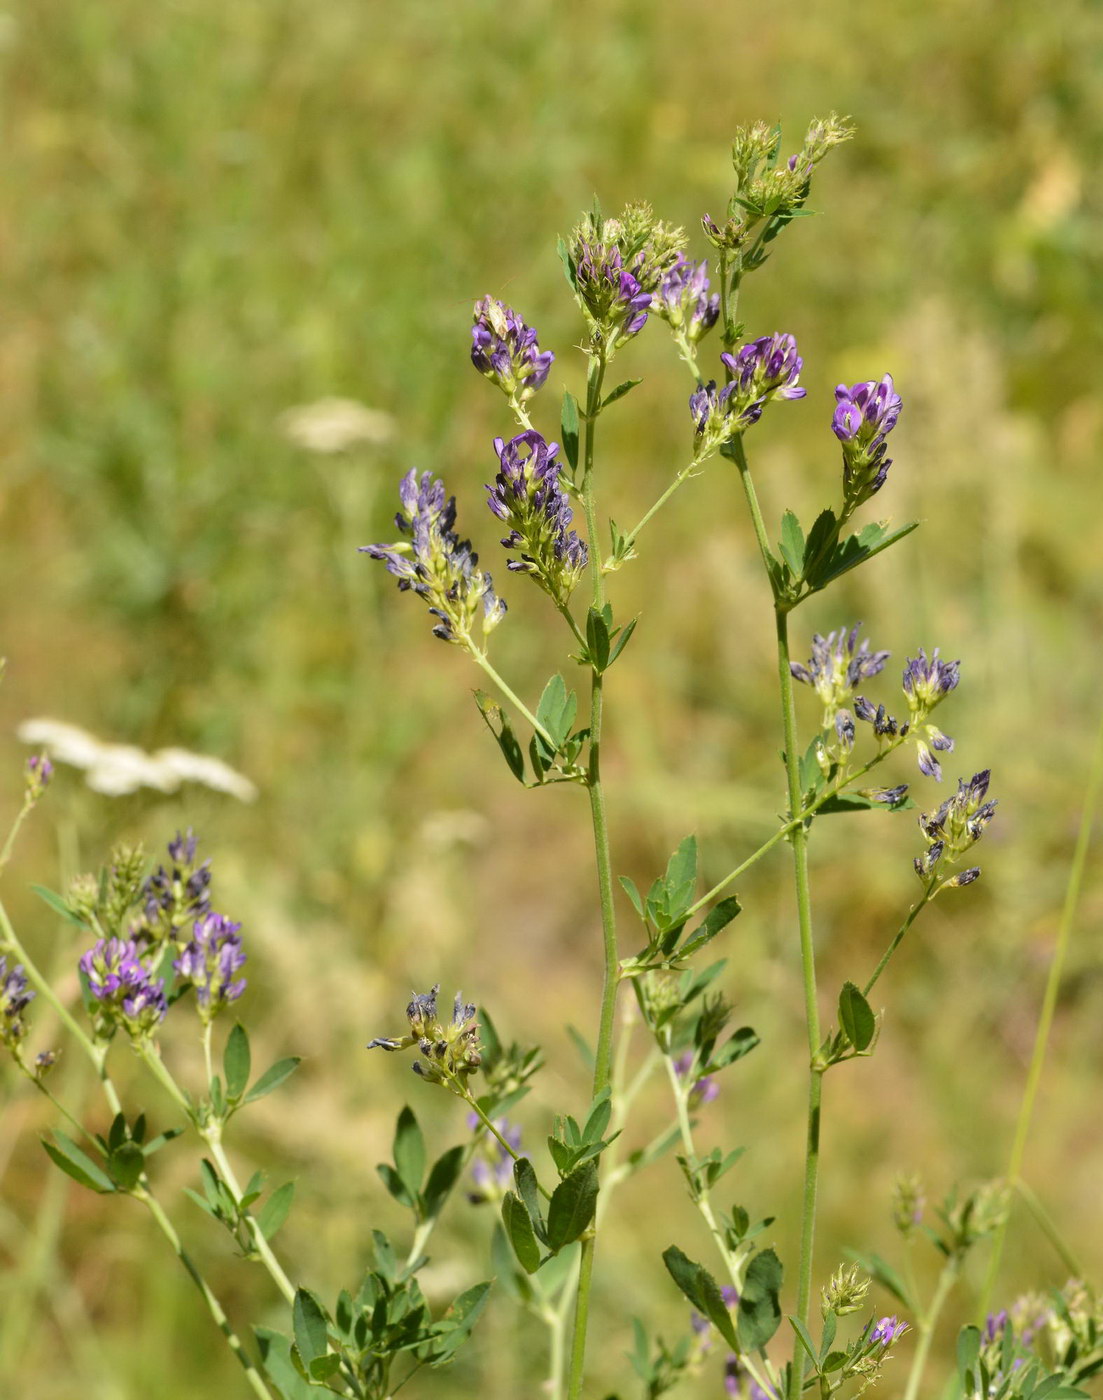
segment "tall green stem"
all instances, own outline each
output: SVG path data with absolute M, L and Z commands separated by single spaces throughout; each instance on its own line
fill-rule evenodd
M 1024 1156 L 1056 1007 L 1059 990 L 1078 906 L 1100 789 L 1103 785 L 1103 718 L 1097 733 L 1076 845 L 1071 865 L 1053 958 L 1050 966 L 1029 1069 L 1006 1174 L 1011 1185 L 1016 1186 L 1020 1181 Z M 980 1314 L 983 1319 L 989 1309 L 999 1270 L 1007 1225 L 1005 1218 L 994 1238 L 980 1304 Z
M 810 1309 L 820 1146 L 820 1123 L 822 1096 L 822 1069 L 816 1062 L 821 1040 L 817 995 L 807 847 L 808 831 L 802 822 L 791 833 L 809 1057 L 809 1075 L 797 1317 L 807 1327 Z M 787 781 L 791 814 L 801 810 L 799 758 L 786 612 L 775 608 L 779 682 L 782 705 Z M 803 1371 L 802 1348 L 796 1346 L 789 1384 L 789 1400 L 799 1400 Z
M 919 1338 L 913 1358 L 903 1400 L 916 1400 L 925 1370 L 936 1324 L 946 1300 L 957 1276 L 959 1265 L 957 1259 L 951 1259 L 944 1266 L 929 1308 L 918 1323 Z
M 606 809 L 600 771 L 600 760 L 603 720 L 603 677 L 596 668 L 591 671 L 591 694 L 588 787 L 595 849 L 603 944 L 603 987 L 592 1092 L 597 1095 L 609 1084 L 619 975 L 612 870 Z M 600 609 L 604 603 L 604 589 L 601 565 L 597 549 L 597 513 L 593 487 L 594 438 L 606 365 L 604 354 L 596 351 L 591 357 L 587 383 L 587 400 L 581 490 L 589 541 L 593 608 Z M 582 1242 L 575 1316 L 572 1337 L 568 1389 L 569 1400 L 579 1400 L 582 1389 L 595 1243 L 593 1234 Z
M 244 1370 L 251 1389 L 262 1400 L 273 1400 L 272 1394 L 254 1365 L 229 1321 L 218 1299 L 183 1246 L 174 1227 L 156 1198 L 144 1186 L 137 1186 L 131 1193 L 147 1207 L 202 1296 L 212 1318 L 223 1334 L 231 1350 Z

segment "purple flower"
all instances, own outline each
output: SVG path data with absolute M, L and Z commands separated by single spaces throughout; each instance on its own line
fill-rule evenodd
M 130 930 L 137 939 L 158 941 L 175 938 L 181 928 L 210 911 L 209 892 L 211 874 L 209 861 L 197 863 L 198 839 L 192 829 L 178 833 L 168 846 L 169 866 L 160 865 L 147 880 L 142 889 L 143 919 Z
M 713 451 L 758 421 L 765 405 L 771 398 L 796 399 L 804 397 L 806 390 L 796 384 L 803 361 L 798 354 L 795 340 L 790 334 L 777 333 L 744 345 L 734 354 L 724 353 L 721 358 L 733 378 L 719 390 L 714 380 L 699 386 L 690 397 L 689 404 L 697 436 L 697 456 Z
M 489 295 L 475 304 L 471 359 L 476 368 L 500 387 L 516 406 L 522 406 L 544 384 L 555 357 L 553 352 L 540 352 L 535 330 L 527 326 L 514 310 Z
M 882 1317 L 873 1328 L 867 1339 L 870 1343 L 879 1343 L 886 1348 L 892 1344 L 907 1330 L 908 1326 L 907 1322 L 898 1322 L 896 1316 Z
M 985 1343 L 993 1343 L 1000 1337 L 1008 1325 L 1009 1319 L 1007 1311 L 1003 1309 L 995 1314 L 987 1314 L 983 1338 Z
M 500 1201 L 513 1182 L 514 1157 L 488 1132 L 480 1146 L 483 1155 L 476 1156 L 471 1166 L 471 1177 L 474 1189 L 468 1192 L 468 1200 L 473 1204 Z M 522 1135 L 520 1127 L 511 1127 L 505 1117 L 495 1121 L 495 1127 L 519 1156 L 528 1155 L 520 1152 Z M 482 1128 L 482 1120 L 472 1112 L 468 1117 L 468 1126 L 474 1131 Z
M 235 975 L 247 961 L 239 935 L 240 925 L 216 913 L 209 913 L 195 923 L 193 938 L 172 965 L 182 979 L 195 987 L 197 1004 L 202 1019 L 208 1023 L 225 1006 L 239 998 L 246 986 L 245 978 L 235 980 Z
M 720 1089 L 715 1076 L 709 1075 L 696 1079 L 691 1088 L 688 1102 L 691 1110 L 713 1101 L 719 1096 Z M 686 1051 L 672 1062 L 678 1079 L 685 1080 L 692 1072 L 695 1058 L 694 1051 Z
M 52 778 L 54 767 L 49 757 L 45 754 L 29 756 L 26 763 L 26 771 L 25 788 L 27 799 L 33 802 L 42 794 Z
M 652 297 L 642 286 L 634 272 L 625 267 L 621 248 L 616 244 L 580 239 L 576 248 L 575 281 L 579 296 L 594 321 L 614 348 L 639 332 L 645 324 Z M 637 259 L 636 271 L 642 270 L 642 253 Z
M 520 558 L 508 561 L 509 570 L 529 573 L 559 604 L 565 604 L 588 562 L 587 546 L 570 527 L 574 514 L 559 483 L 558 443 L 548 444 L 538 432 L 529 430 L 506 442 L 498 437 L 493 443 L 501 465 L 494 484 L 487 486 L 490 511 L 512 528 L 500 542 L 508 549 L 520 550 Z
M 480 610 L 484 635 L 494 628 L 505 614 L 506 604 L 495 595 L 490 573 L 477 571 L 478 558 L 469 541 L 461 541 L 455 531 L 455 497 L 447 498 L 443 482 L 427 471 L 419 479 L 414 468 L 400 482 L 400 501 L 406 513 L 399 512 L 395 518 L 398 529 L 410 538 L 393 545 L 378 544 L 361 547 L 361 552 L 384 562 L 389 572 L 397 578 L 400 591 L 410 590 L 428 601 L 430 613 L 439 619 L 432 632 L 440 639 L 473 649 L 471 629 Z
M 957 792 L 933 812 L 919 815 L 919 826 L 928 845 L 928 851 L 914 862 L 917 873 L 924 880 L 929 879 L 944 854 L 950 862 L 958 860 L 979 840 L 995 814 L 996 800 L 986 800 L 991 770 L 981 770 L 967 782 L 959 779 Z M 943 881 L 939 888 L 946 886 L 960 887 L 973 883 L 981 873 L 979 868 L 974 867 L 962 871 Z
M 807 665 L 790 662 L 790 671 L 796 680 L 814 687 L 825 707 L 829 723 L 862 682 L 880 673 L 892 653 L 885 651 L 871 652 L 868 639 L 857 645 L 861 623 L 848 629 L 842 628 L 832 631 L 825 637 L 817 633 L 812 638 L 812 655 Z M 859 708 L 859 717 L 866 717 Z
M 913 713 L 928 711 L 958 685 L 960 660 L 950 662 L 940 659 L 937 647 L 928 658 L 924 648 L 920 648 L 916 658 L 907 660 L 902 683 Z
M 658 300 L 654 308 L 677 331 L 682 330 L 690 344 L 696 344 L 715 324 L 719 315 L 719 294 L 709 292 L 710 285 L 707 274 L 707 260 L 696 263 L 679 255 L 677 262 L 667 271 L 660 284 Z
M 133 1036 L 149 1035 L 167 1012 L 163 979 L 154 980 L 139 958 L 135 941 L 114 938 L 100 940 L 80 958 L 78 966 L 87 980 L 89 991 L 101 1005 L 101 1019 L 109 1026 L 120 1021 Z
M 23 966 L 16 964 L 9 969 L 6 957 L 0 954 L 0 1042 L 13 1048 L 26 1034 L 27 1029 L 21 1014 L 37 993 L 29 988 Z
M 836 404 L 831 428 L 842 444 L 844 464 L 844 508 L 847 515 L 881 488 L 892 463 L 886 456 L 886 439 L 899 418 L 903 401 L 895 391 L 891 375 L 886 375 L 879 381 L 864 381 L 849 387 L 840 383 L 835 390 Z

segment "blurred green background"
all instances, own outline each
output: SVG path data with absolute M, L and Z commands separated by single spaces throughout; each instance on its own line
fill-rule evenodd
M 748 441 L 768 519 L 790 504 L 806 519 L 835 496 L 840 456 L 828 429 L 833 384 L 893 372 L 906 404 L 878 513 L 925 521 L 922 531 L 794 619 L 795 642 L 859 617 L 896 663 L 920 644 L 963 658 L 963 685 L 943 714 L 958 744 L 949 777 L 991 765 L 1000 814 L 984 843 L 982 883 L 930 911 L 880 989 L 889 1013 L 876 1060 L 833 1073 L 827 1085 L 820 1281 L 853 1244 L 891 1252 L 890 1185 L 898 1169 L 919 1170 L 932 1197 L 1004 1165 L 1079 815 L 1100 695 L 1100 153 L 1103 149 L 1103 10 L 1062 0 L 804 7 L 533 0 L 382 3 L 23 0 L 1 10 L 0 637 L 9 665 L 0 698 L 0 750 L 16 809 L 23 719 L 46 714 L 149 749 L 178 744 L 229 760 L 261 788 L 254 807 L 203 790 L 104 798 L 63 769 L 7 877 L 12 914 L 43 959 L 63 970 L 79 952 L 27 889 L 95 866 L 119 837 L 161 846 L 179 825 L 194 824 L 216 869 L 217 906 L 246 924 L 256 1051 L 307 1056 L 294 1085 L 253 1112 L 232 1148 L 299 1179 L 299 1204 L 281 1239 L 292 1269 L 327 1296 L 359 1274 L 373 1227 L 404 1228 L 373 1172 L 407 1096 L 440 1146 L 463 1133 L 460 1106 L 415 1084 L 404 1062 L 364 1055 L 367 1038 L 399 1029 L 409 988 L 462 986 L 510 1036 L 543 1042 L 550 1065 L 519 1117 L 538 1140 L 549 1112 L 583 1102 L 586 1075 L 562 1027 L 596 1023 L 599 942 L 584 802 L 574 789 L 527 794 L 512 782 L 469 698 L 478 674 L 354 546 L 392 536 L 396 480 L 411 464 L 443 475 L 512 608 L 495 639 L 496 661 L 530 699 L 563 660 L 561 625 L 534 589 L 506 576 L 483 495 L 506 406 L 468 365 L 470 303 L 490 290 L 516 306 L 560 358 L 536 421 L 552 436 L 559 388 L 580 389 L 579 331 L 553 246 L 597 191 L 607 209 L 640 197 L 692 232 L 726 201 L 732 128 L 778 117 L 794 150 L 811 115 L 852 113 L 859 135 L 821 167 L 809 219 L 789 230 L 741 306 L 751 334 L 792 330 L 805 358 L 806 401 L 769 414 Z M 769 608 L 736 482 L 719 462 L 678 496 L 614 586 L 618 614 L 642 614 L 635 640 L 610 678 L 608 771 L 617 870 L 650 880 L 683 834 L 697 830 L 714 881 L 769 834 L 782 800 Z M 42 1168 L 49 1109 L 5 1071 L 0 1126 L 0 1376 L 12 1400 L 128 1400 L 245 1394 L 240 1375 L 144 1212 L 86 1194 Z M 746 911 L 728 937 L 727 991 L 765 1040 L 702 1116 L 701 1142 L 751 1146 L 730 1187 L 754 1214 L 777 1214 L 774 1238 L 794 1273 L 804 1083 L 800 989 L 791 888 L 783 849 L 740 887 Z M 1027 1166 L 1030 1179 L 1099 1279 L 1100 878 L 1090 871 Z M 629 1313 L 673 1335 L 686 1314 L 657 1257 L 673 1238 L 697 1258 L 709 1247 L 670 1160 L 619 1196 L 599 1257 L 593 1395 L 624 1381 Z M 870 815 L 818 826 L 812 851 L 824 994 L 868 968 L 912 899 L 913 823 Z M 616 366 L 647 383 L 603 424 L 603 501 L 619 521 L 636 517 L 687 451 L 686 376 L 657 320 Z M 499 1295 L 456 1372 L 417 1378 L 408 1394 L 505 1400 L 540 1393 L 539 1339 Z M 172 1210 L 235 1316 L 283 1320 L 265 1277 L 229 1255 L 211 1223 L 182 1198 Z M 391 436 L 325 455 L 293 442 L 282 414 L 336 394 L 393 417 Z M 440 1294 L 485 1275 L 489 1214 L 457 1206 L 433 1243 Z M 1017 1219 L 1002 1293 L 1064 1282 L 1059 1263 L 1027 1219 Z M 58 1072 L 58 1092 L 99 1108 L 73 1054 Z M 120 1050 L 119 1070 L 155 1115 L 171 1112 Z M 158 1162 L 167 1191 L 195 1170 L 181 1147 Z

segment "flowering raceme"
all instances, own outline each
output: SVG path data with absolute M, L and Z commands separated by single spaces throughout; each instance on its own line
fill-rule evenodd
M 400 499 L 406 513 L 398 512 L 395 518 L 399 530 L 411 538 L 392 545 L 373 544 L 360 549 L 371 557 L 384 562 L 389 572 L 397 578 L 400 591 L 411 590 L 428 601 L 430 613 L 439 619 L 432 634 L 473 651 L 476 647 L 470 632 L 481 610 L 483 635 L 489 633 L 504 617 L 507 605 L 495 595 L 491 574 L 477 570 L 478 558 L 469 541 L 461 541 L 455 531 L 455 497 L 447 498 L 443 482 L 426 471 L 419 480 L 415 469 L 411 469 L 400 483 Z
M 528 573 L 561 606 L 565 605 L 588 562 L 587 546 L 569 526 L 574 514 L 559 483 L 558 443 L 547 444 L 539 433 L 529 430 L 506 442 L 499 438 L 493 443 L 501 465 L 493 486 L 487 486 L 489 509 L 512 529 L 501 541 L 504 547 L 520 551 L 520 558 L 507 562 L 509 570 Z
M 26 1025 L 21 1015 L 37 993 L 28 988 L 26 976 L 22 965 L 14 965 L 9 969 L 6 956 L 0 955 L 0 1042 L 13 1049 L 26 1035 Z
M 662 279 L 655 308 L 676 332 L 683 332 L 690 344 L 695 344 L 715 325 L 719 315 L 720 301 L 718 292 L 710 294 L 707 259 L 697 263 L 684 257 L 680 257 Z
M 512 308 L 488 295 L 475 304 L 471 358 L 474 365 L 483 375 L 498 385 L 516 407 L 520 408 L 544 385 L 555 356 L 553 352 L 541 352 L 537 340 L 537 332 L 528 326 Z
M 99 1005 L 100 1015 L 99 1030 L 105 1031 L 115 1024 L 120 1024 L 135 1037 L 147 1036 L 165 1016 L 167 1008 L 163 978 L 154 979 L 140 958 L 135 940 L 112 937 L 107 939 L 100 938 L 93 947 L 82 955 L 78 965 L 87 980 L 89 992 Z
M 698 387 L 689 400 L 698 440 L 697 457 L 708 454 L 758 421 L 765 405 L 771 398 L 796 399 L 804 397 L 807 390 L 797 384 L 803 361 L 799 355 L 794 336 L 784 333 L 776 333 L 743 345 L 734 354 L 724 353 L 720 357 L 733 378 L 719 390 L 714 381 Z
M 200 1018 L 208 1023 L 226 1006 L 240 997 L 246 986 L 246 980 L 233 978 L 247 960 L 238 933 L 242 924 L 233 922 L 216 913 L 209 913 L 195 923 L 193 937 L 173 966 L 180 978 L 194 986 Z
M 895 391 L 892 376 L 887 374 L 879 381 L 865 381 L 849 387 L 840 383 L 835 390 L 836 406 L 831 427 L 842 444 L 844 463 L 844 515 L 848 515 L 882 488 L 892 462 L 886 455 L 886 438 L 898 421 L 903 401 Z

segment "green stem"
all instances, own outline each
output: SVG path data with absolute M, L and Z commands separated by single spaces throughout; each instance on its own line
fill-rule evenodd
M 603 676 L 594 668 L 591 674 L 590 738 L 587 784 L 590 801 L 602 927 L 603 957 L 603 985 L 593 1084 L 595 1097 L 609 1084 L 619 975 L 612 870 L 607 817 L 600 768 L 603 716 Z M 600 406 L 605 367 L 604 354 L 599 351 L 591 355 L 587 381 L 587 397 L 581 490 L 591 551 L 592 606 L 599 611 L 604 605 L 604 589 L 601 565 L 594 547 L 597 537 L 597 515 L 593 484 L 595 429 Z M 581 1245 L 575 1315 L 572 1336 L 568 1388 L 568 1400 L 579 1400 L 582 1389 L 596 1235 L 591 1234 Z
M 0 873 L 7 866 L 18 834 L 26 818 L 36 804 L 36 800 L 26 795 L 20 810 L 14 820 L 3 847 L 0 851 Z
M 491 681 L 554 751 L 556 746 L 547 730 L 493 667 L 483 652 L 473 649 L 470 654 Z
M 1103 781 L 1103 718 L 1097 734 L 1081 816 L 1080 826 L 1069 874 L 1055 948 L 1048 975 L 1027 1079 L 1006 1174 L 1010 1183 L 1016 1187 L 1020 1181 L 1024 1156 L 1056 1007 L 1058 995 L 1079 902 L 1098 798 Z M 1006 1217 L 995 1235 L 981 1297 L 980 1312 L 982 1317 L 987 1314 L 997 1279 L 1007 1227 Z
M 740 472 L 741 480 L 752 520 L 755 535 L 772 593 L 775 589 L 771 567 L 772 558 L 768 538 L 754 485 L 750 473 L 743 442 L 743 437 L 741 433 L 731 440 L 733 457 Z M 791 810 L 799 811 L 799 801 Z
M 460 1088 L 461 1096 L 480 1120 L 487 1131 L 494 1137 L 505 1152 L 516 1162 L 523 1159 L 486 1114 L 469 1090 L 465 1086 Z M 551 1195 L 538 1181 L 537 1186 L 540 1193 L 546 1200 L 550 1201 Z
M 902 925 L 892 940 L 863 989 L 863 995 L 867 997 L 917 917 L 932 897 L 934 882 L 933 878 L 925 889 L 922 896 L 911 909 Z
M 713 1210 L 709 1193 L 706 1187 L 693 1195 L 694 1202 L 707 1227 L 737 1292 L 742 1290 L 743 1280 L 739 1256 L 729 1248 L 722 1228 Z M 697 1157 L 688 1105 L 692 1084 L 680 1078 L 670 1056 L 663 1056 L 675 1103 L 677 1120 L 687 1162 L 693 1164 Z M 767 1378 L 763 1377 L 753 1357 L 743 1353 L 739 1360 L 759 1387 L 769 1394 L 777 1394 L 777 1382 L 767 1359 L 763 1358 L 772 1374 Z
M 201 1130 L 201 1135 L 208 1145 L 223 1179 L 230 1190 L 245 1222 L 253 1245 L 264 1266 L 287 1303 L 293 1305 L 297 1291 L 280 1264 L 249 1210 L 240 1206 L 243 1192 L 220 1140 L 221 1124 L 212 1124 Z
M 822 1069 L 815 1064 L 821 1040 L 817 995 L 807 846 L 808 832 L 803 821 L 791 832 L 810 1066 L 809 1071 L 807 1126 L 797 1313 L 800 1321 L 807 1327 L 810 1310 L 820 1143 L 820 1122 L 822 1099 Z M 786 613 L 775 608 L 779 681 L 782 705 L 786 766 L 790 813 L 799 812 L 801 805 L 798 745 Z M 796 1344 L 790 1375 L 789 1400 L 799 1400 L 804 1366 L 802 1348 Z M 749 485 L 749 473 L 744 471 L 744 479 Z
M 130 1193 L 145 1204 L 169 1242 L 181 1263 L 192 1279 L 203 1298 L 211 1317 L 222 1332 L 231 1350 L 244 1370 L 251 1389 L 262 1400 L 273 1400 L 272 1394 L 254 1365 L 229 1321 L 218 1299 L 185 1249 L 174 1227 L 159 1203 L 145 1186 L 137 1186 Z
M 1042 1202 L 1026 1182 L 1019 1178 L 1014 1183 L 1014 1188 L 1021 1198 L 1041 1230 L 1061 1260 L 1070 1277 L 1083 1279 L 1085 1274 L 1078 1260 L 1060 1234 L 1055 1224 Z
M 916 1400 L 927 1362 L 936 1323 L 958 1273 L 958 1262 L 952 1259 L 944 1266 L 929 1308 L 917 1325 L 919 1338 L 913 1358 L 904 1395 L 904 1400 Z
M 637 538 L 644 528 L 681 486 L 685 481 L 698 474 L 697 469 L 702 464 L 695 461 L 678 471 L 666 489 L 640 519 L 630 532 L 624 536 L 623 544 L 625 552 L 620 562 L 624 562 L 631 556 L 630 552 Z M 602 566 L 602 572 L 610 572 L 618 566 L 611 555 Z

